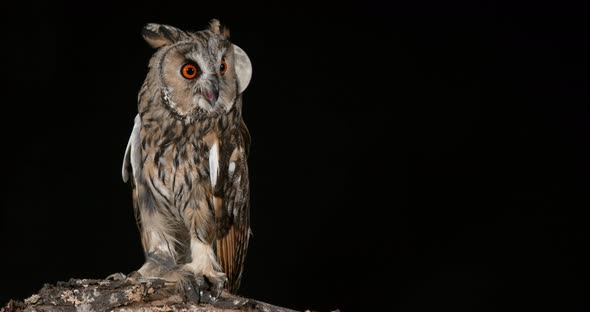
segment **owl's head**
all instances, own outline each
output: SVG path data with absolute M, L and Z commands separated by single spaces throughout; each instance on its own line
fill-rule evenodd
M 215 117 L 231 110 L 240 94 L 245 90 L 249 83 L 252 71 L 251 63 L 246 53 L 240 48 L 229 41 L 229 32 L 225 27 L 221 27 L 219 21 L 214 19 L 207 30 L 196 32 L 187 32 L 171 26 L 156 24 L 147 24 L 142 31 L 143 38 L 154 48 L 158 48 L 150 62 L 150 71 L 148 75 L 156 83 L 160 91 L 158 95 L 168 110 L 178 117 L 196 119 Z

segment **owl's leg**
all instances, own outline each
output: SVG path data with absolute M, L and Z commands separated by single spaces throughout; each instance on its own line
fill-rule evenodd
M 176 249 L 176 240 L 174 234 L 174 230 L 170 228 L 166 218 L 156 211 L 149 211 L 141 213 L 141 222 L 142 226 L 141 235 L 142 243 L 145 255 L 145 263 L 137 271 L 142 277 L 147 278 L 152 277 L 166 279 L 166 277 L 176 280 L 173 276 L 168 276 L 178 267 L 176 261 L 177 254 Z
M 211 299 L 215 300 L 221 294 L 224 285 L 227 280 L 226 275 L 221 270 L 219 263 L 217 262 L 215 253 L 211 245 L 204 242 L 198 238 L 196 234 L 191 234 L 190 249 L 191 257 L 191 261 L 184 265 L 184 269 L 193 273 L 196 280 L 203 282 L 205 277 L 210 285 L 210 293 Z
M 194 276 L 191 271 L 185 269 L 185 265 L 179 263 L 177 248 L 183 248 L 179 245 L 178 236 L 178 229 L 171 226 L 169 222 L 170 218 L 166 218 L 157 212 L 143 212 L 141 216 L 142 231 L 141 236 L 146 259 L 144 264 L 137 272 L 140 276 L 136 281 L 144 281 L 147 279 L 162 279 L 169 285 L 175 287 L 176 293 L 180 294 L 190 301 L 199 302 L 203 301 L 200 292 L 203 282 Z

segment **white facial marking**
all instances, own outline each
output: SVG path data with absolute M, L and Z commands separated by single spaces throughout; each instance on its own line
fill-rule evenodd
M 233 100 L 228 104 L 225 104 L 225 102 L 221 102 L 221 105 L 220 106 L 224 109 L 225 109 L 226 112 L 229 112 L 233 107 L 235 103 L 235 99 Z
M 209 103 L 204 97 L 200 96 L 199 96 L 194 100 L 197 101 L 198 106 L 207 111 L 211 111 L 213 109 L 211 105 Z
M 209 59 L 202 54 L 202 53 L 197 50 L 193 50 L 188 54 L 187 53 L 186 58 L 193 61 L 197 64 L 198 64 L 201 71 L 201 76 L 204 77 L 209 74 L 210 74 L 210 70 L 208 66 L 203 66 L 203 64 L 208 64 L 209 60 Z
M 164 98 L 165 100 L 171 108 L 175 108 L 177 105 L 172 99 L 170 94 L 174 91 L 170 88 L 166 88 L 164 91 Z

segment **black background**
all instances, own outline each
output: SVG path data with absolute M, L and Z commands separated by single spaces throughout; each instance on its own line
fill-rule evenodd
M 386 5 L 376 1 L 340 2 L 321 8 L 319 2 L 212 3 L 203 1 L 122 3 L 84 2 L 41 4 L 22 1 L 15 7 L 3 7 L 1 120 L 0 305 L 12 298 L 23 299 L 44 285 L 73 277 L 102 278 L 114 272 L 130 272 L 142 265 L 143 256 L 132 212 L 130 186 L 121 182 L 120 166 L 136 109 L 136 99 L 152 51 L 139 34 L 145 22 L 165 23 L 189 30 L 202 30 L 214 16 L 230 27 L 233 41 L 249 54 L 255 71 L 244 97 L 244 115 L 253 137 L 250 160 L 253 233 L 240 294 L 295 309 L 359 311 L 378 306 L 385 310 L 426 311 L 451 308 L 455 311 L 538 310 L 566 311 L 585 310 L 587 219 L 589 179 L 589 22 L 584 5 L 562 2 L 419 1 Z

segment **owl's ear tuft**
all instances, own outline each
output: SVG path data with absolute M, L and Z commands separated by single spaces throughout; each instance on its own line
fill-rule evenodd
M 154 48 L 158 48 L 181 40 L 188 36 L 184 31 L 168 25 L 164 25 L 153 23 L 149 23 L 144 26 L 142 30 L 142 35 L 144 39 L 150 46 Z
M 243 93 L 249 84 L 252 74 L 252 65 L 250 60 L 248 56 L 241 48 L 234 44 L 233 46 L 234 52 L 234 57 L 235 69 L 237 78 L 238 86 L 238 94 Z
M 225 25 L 221 25 L 220 21 L 216 19 L 211 19 L 209 25 L 209 30 L 214 33 L 218 35 L 222 35 L 227 38 L 229 38 L 230 34 L 229 30 Z

